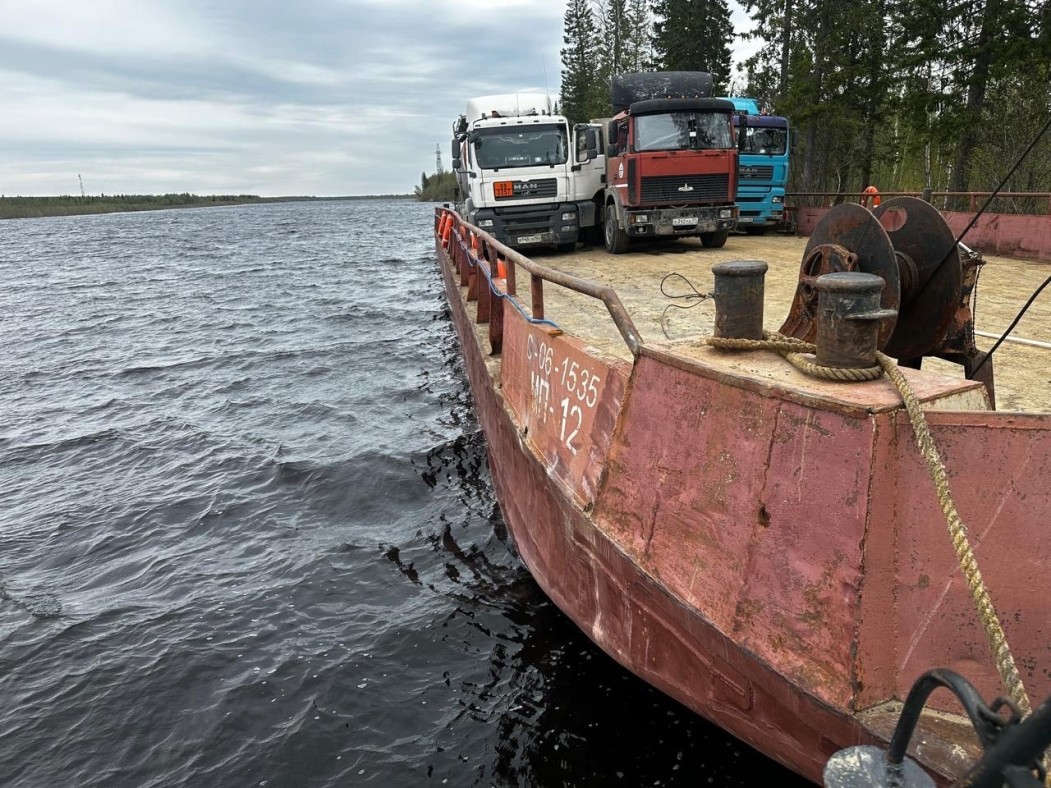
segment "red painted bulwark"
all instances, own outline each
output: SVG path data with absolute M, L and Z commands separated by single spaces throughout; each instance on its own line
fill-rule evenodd
M 637 363 L 630 401 L 624 413 L 622 437 L 611 456 L 609 483 L 594 515 L 626 547 L 633 560 L 747 649 L 823 700 L 845 706 L 851 700 L 850 657 L 854 612 L 860 584 L 861 543 L 864 536 L 871 424 L 726 385 L 645 357 Z
M 1007 214 L 983 214 L 962 239 L 965 244 L 979 250 L 1003 255 L 1051 261 L 1051 215 L 1034 216 Z M 942 212 L 955 236 L 963 231 L 973 218 L 973 213 Z
M 585 352 L 578 340 L 567 337 L 554 329 L 529 323 L 518 311 L 508 309 L 502 363 L 503 391 L 528 442 L 552 473 L 564 483 L 581 505 L 589 505 L 593 502 L 621 403 L 630 365 L 618 360 L 603 360 Z
M 1049 416 L 1001 413 L 931 412 L 927 418 L 950 476 L 954 501 L 965 525 L 979 565 L 1034 706 L 1051 693 L 1048 656 L 1051 651 L 1051 598 L 1045 592 L 1051 567 L 1045 523 L 1051 510 L 1051 492 L 1046 484 L 1051 475 Z M 892 574 L 896 594 L 893 673 L 896 677 L 895 694 L 902 698 L 914 678 L 933 664 L 961 671 L 989 698 L 1003 693 L 984 633 L 979 625 L 925 466 L 912 446 L 912 430 L 905 417 L 889 420 L 890 440 L 876 445 L 886 454 L 874 483 L 881 491 L 874 499 L 873 525 L 894 532 L 894 545 L 870 554 L 878 569 Z M 886 634 L 878 621 L 865 621 L 872 627 L 873 651 L 887 647 Z
M 962 240 L 967 245 L 982 252 L 1051 262 L 1051 215 L 983 214 Z M 800 235 L 809 235 L 828 211 L 828 207 L 801 207 L 791 209 L 796 219 L 796 232 Z M 973 213 L 941 212 L 955 236 L 964 230 L 973 218 Z
M 887 381 L 837 386 L 789 372 L 775 355 L 738 369 L 716 350 L 696 351 L 687 358 L 645 347 L 633 366 L 599 356 L 581 343 L 507 309 L 502 359 L 489 365 L 453 267 L 439 244 L 438 254 L 490 458 L 496 492 L 519 553 L 542 589 L 601 647 L 632 671 L 767 754 L 816 781 L 829 754 L 844 746 L 879 740 L 890 732 L 866 710 L 904 696 L 919 673 L 934 666 L 958 669 L 989 698 L 1003 693 L 954 555 L 930 478 L 915 446 L 911 427 Z M 1051 604 L 1046 593 L 1051 547 L 1043 531 L 1051 513 L 1051 416 L 931 410 L 927 417 L 948 471 L 954 496 L 1033 702 L 1051 695 L 1048 653 L 1051 634 Z M 944 774 L 959 774 L 967 742 L 930 731 L 921 757 Z M 909 371 L 918 396 L 926 401 L 968 390 L 974 385 Z

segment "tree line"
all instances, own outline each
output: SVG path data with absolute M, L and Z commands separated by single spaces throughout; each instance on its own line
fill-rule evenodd
M 414 195 L 418 201 L 437 202 L 453 202 L 456 184 L 455 175 L 452 171 L 440 171 L 429 176 L 426 172 L 421 174 L 421 181 L 419 185 L 414 187 Z
M 609 85 L 614 73 L 651 70 L 698 70 L 712 73 L 718 95 L 752 96 L 772 114 L 787 116 L 798 134 L 789 190 L 797 192 L 859 192 L 871 183 L 883 191 L 990 191 L 999 186 L 1018 157 L 1044 127 L 1051 111 L 1051 3 L 1041 0 L 741 0 L 752 22 L 747 36 L 763 46 L 731 74 L 734 33 L 727 0 L 567 0 L 563 30 L 561 111 L 574 122 L 610 116 Z M 1051 191 L 1051 136 L 1048 132 L 1002 187 L 1008 191 Z
M 411 194 L 361 195 L 334 197 L 299 196 L 264 197 L 246 194 L 236 195 L 198 195 L 187 193 L 169 193 L 156 195 L 102 195 L 29 197 L 0 195 L 0 219 L 80 215 L 194 207 L 205 207 L 259 203 L 282 202 L 368 200 L 375 199 L 409 199 Z
M 268 201 L 256 195 L 208 195 L 202 196 L 186 193 L 169 193 L 158 195 L 91 195 L 77 196 L 69 195 L 38 197 L 0 196 L 0 219 L 92 214 L 163 209 L 168 208 L 231 205 Z

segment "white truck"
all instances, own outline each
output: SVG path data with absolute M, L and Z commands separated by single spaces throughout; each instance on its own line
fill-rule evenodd
M 600 145 L 600 130 L 583 123 L 571 129 L 566 118 L 553 113 L 552 101 L 547 95 L 522 93 L 479 97 L 468 100 L 466 111 L 453 125 L 452 162 L 457 181 L 457 209 L 463 218 L 514 248 L 553 246 L 562 251 L 572 250 L 581 234 L 598 223 L 594 195 L 602 191 L 605 178 L 605 157 Z

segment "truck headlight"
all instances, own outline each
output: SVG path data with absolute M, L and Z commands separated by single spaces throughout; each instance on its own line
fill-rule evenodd
M 563 222 L 575 222 L 577 216 L 575 212 L 563 212 L 561 218 Z
M 724 219 L 732 218 L 733 214 L 733 210 L 729 208 L 724 208 L 719 210 L 719 218 Z
M 784 197 L 785 196 L 781 195 L 771 197 L 771 203 L 779 204 L 784 202 Z
M 481 228 L 492 228 L 494 225 L 494 220 L 490 219 L 481 219 L 477 221 L 477 226 Z
M 639 224 L 648 222 L 648 215 L 642 214 L 637 214 L 633 216 L 633 223 Z

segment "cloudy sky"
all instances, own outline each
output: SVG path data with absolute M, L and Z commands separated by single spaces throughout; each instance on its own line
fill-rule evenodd
M 564 0 L 157 0 L 0 0 L 0 194 L 31 196 L 79 194 L 81 177 L 85 194 L 169 193 L 339 196 L 411 192 L 423 171 L 434 172 L 437 144 L 447 167 L 451 124 L 469 96 L 520 91 L 559 92 Z M 748 27 L 745 15 L 731 2 L 739 31 Z

